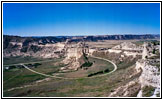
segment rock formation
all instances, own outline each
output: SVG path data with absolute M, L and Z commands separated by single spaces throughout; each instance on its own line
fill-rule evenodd
M 66 47 L 66 57 L 63 62 L 65 62 L 63 63 L 68 65 L 65 67 L 60 68 L 63 70 L 78 70 L 76 69 L 80 68 L 81 64 L 82 61 L 79 62 L 79 60 L 84 54 L 88 54 L 89 50 L 88 46 L 85 46 L 87 45 L 83 42 L 80 42 L 76 43 L 72 43 L 68 45 L 66 45 L 65 49 Z
M 116 90 L 109 95 L 109 97 L 131 97 L 136 95 L 134 94 L 138 93 L 136 92 L 140 90 L 141 86 L 138 82 L 138 80 L 133 80 L 135 81 L 131 81 L 125 85 L 117 88 Z
M 135 74 L 137 74 L 141 73 L 139 77 L 123 86 L 118 87 L 120 88 L 114 89 L 116 90 L 109 95 L 110 96 L 122 96 L 120 97 L 132 96 L 132 94 L 136 93 L 138 97 L 140 97 L 145 96 L 145 92 L 150 93 L 152 93 L 152 95 L 150 94 L 152 96 L 156 97 L 156 95 L 160 94 L 160 62 L 159 53 L 157 54 L 152 54 L 156 52 L 153 52 L 153 50 L 160 52 L 159 51 L 158 45 L 157 45 L 154 46 L 152 43 L 144 43 L 143 48 L 142 54 L 142 58 L 137 61 L 136 64 L 135 70 L 136 70 Z M 150 87 L 149 90 L 143 88 L 147 88 L 145 87 Z M 154 89 L 153 94 L 152 92 L 151 88 Z M 155 57 L 154 59 L 151 57 Z M 119 46 L 117 46 L 118 48 L 119 48 Z M 120 47 L 120 48 L 124 48 L 122 47 Z M 132 89 L 132 91 L 129 90 Z
M 114 47 L 111 49 L 115 49 L 118 50 L 116 49 L 125 50 L 140 50 L 141 52 L 142 48 L 141 46 L 137 46 L 134 44 L 130 42 L 124 42 L 122 43 L 121 44 Z
M 140 77 L 139 76 L 139 81 L 141 85 L 141 91 L 139 91 L 142 92 L 143 88 L 147 86 L 153 86 L 151 87 L 155 88 L 155 90 L 159 91 L 158 93 L 160 93 L 160 63 L 160 58 L 151 59 L 149 58 L 155 56 L 152 51 L 154 50 L 152 49 L 156 49 L 158 48 L 154 48 L 154 46 L 150 43 L 144 43 L 144 48 L 142 56 L 142 59 L 141 59 L 136 62 L 136 70 L 138 71 L 142 70 L 142 73 Z M 139 93 L 139 97 L 142 96 L 142 93 L 140 96 L 140 93 Z
M 83 40 L 86 41 L 90 41 L 107 40 L 120 40 L 137 39 L 150 39 L 159 38 L 159 36 L 157 35 L 109 35 L 91 36 L 65 36 L 47 37 L 27 37 L 13 36 L 3 35 L 3 55 L 4 57 L 17 56 L 30 56 L 37 57 L 50 58 L 63 56 L 63 51 L 64 51 L 63 47 L 58 46 L 61 45 L 65 45 L 63 44 L 67 41 L 69 41 L 69 43 L 74 42 L 82 42 Z M 126 45 L 131 45 L 132 47 L 132 44 L 128 44 Z M 59 52 L 62 52 L 60 56 Z M 62 44 L 57 44 L 55 43 L 60 43 Z M 92 52 L 92 50 L 89 51 Z M 55 50 L 58 49 L 60 50 Z M 47 46 L 48 45 L 50 46 Z

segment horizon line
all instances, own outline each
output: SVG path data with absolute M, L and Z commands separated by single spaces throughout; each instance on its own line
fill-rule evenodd
M 149 34 L 114 34 L 100 35 L 59 35 L 55 36 L 49 35 L 45 36 L 47 35 L 40 36 L 42 35 L 38 36 L 25 36 L 15 35 L 11 35 L 3 34 L 4 37 L 5 35 L 8 36 L 12 36 L 25 37 L 76 37 L 89 36 L 107 36 L 111 35 L 109 36 L 113 35 L 111 36 L 120 35 L 161 35 L 159 34 L 151 34 L 147 33 Z

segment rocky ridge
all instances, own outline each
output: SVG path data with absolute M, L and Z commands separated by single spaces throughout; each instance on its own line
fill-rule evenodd
M 160 58 L 156 56 L 161 55 L 159 54 L 154 54 L 157 53 L 152 51 L 154 50 L 159 51 L 158 45 L 154 45 L 151 43 L 144 43 L 143 48 L 142 55 L 142 59 L 140 59 L 136 62 L 135 71 L 131 76 L 135 75 L 136 74 L 140 74 L 140 76 L 132 81 L 124 85 L 119 87 L 120 88 L 115 89 L 115 91 L 108 95 L 112 97 L 118 96 L 123 97 L 129 97 L 134 95 L 134 97 L 136 93 L 138 97 L 150 96 L 155 97 L 160 94 Z M 156 57 L 153 59 L 151 59 L 151 57 Z M 119 47 L 118 45 L 117 47 Z M 132 92 L 131 90 L 132 88 Z
M 64 50 L 64 46 L 61 46 L 65 44 L 68 39 L 69 41 L 69 43 L 86 41 L 90 41 L 107 40 L 121 40 L 138 39 L 152 39 L 159 38 L 159 35 L 109 35 L 91 36 L 67 36 L 45 37 L 27 37 L 13 36 L 3 35 L 3 55 L 4 57 L 17 56 L 32 56 L 36 57 L 51 58 L 62 56 L 63 56 L 63 54 L 61 56 L 59 53 L 61 51 L 63 53 Z M 60 43 L 61 47 L 57 44 L 55 43 Z

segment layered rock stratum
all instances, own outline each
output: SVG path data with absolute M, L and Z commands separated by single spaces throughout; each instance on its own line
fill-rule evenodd
M 64 42 L 65 44 L 68 39 L 69 41 L 69 43 L 74 42 L 90 41 L 107 40 L 122 40 L 139 39 L 152 39 L 159 38 L 159 35 L 109 35 L 91 36 L 59 36 L 53 37 L 55 36 L 43 37 L 27 37 L 13 36 L 3 35 L 3 55 L 4 57 L 17 56 L 30 56 L 48 58 L 52 58 L 62 56 L 64 55 L 60 55 L 59 52 L 62 52 L 63 54 L 64 48 Z M 60 43 L 59 45 L 55 43 Z M 90 51 L 92 51 L 91 49 Z

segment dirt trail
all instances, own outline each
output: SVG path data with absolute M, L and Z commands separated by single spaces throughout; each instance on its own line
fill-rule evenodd
M 90 77 L 82 77 L 85 78 L 91 78 L 104 76 L 112 73 L 117 70 L 117 65 L 113 62 L 107 59 L 93 56 L 90 56 L 97 59 L 101 59 L 109 62 L 113 64 L 114 68 L 111 72 L 104 74 Z M 65 79 L 80 79 L 78 78 L 67 78 L 55 76 L 50 75 L 38 72 L 29 68 L 23 64 L 20 65 L 22 65 L 27 69 L 30 71 L 40 75 L 42 75 L 46 77 L 56 78 Z
M 42 73 L 36 71 L 31 69 L 23 64 L 19 64 L 21 65 L 25 66 L 23 67 L 30 71 L 37 74 L 42 75 L 46 77 L 54 78 L 67 79 L 81 79 L 79 78 L 67 78 L 55 76 L 50 75 Z M 117 69 L 117 65 L 113 62 L 107 59 L 93 56 L 90 56 L 97 59 L 101 59 L 109 62 L 113 64 L 114 65 L 114 69 L 110 72 L 105 74 L 95 76 L 89 77 L 81 77 L 84 78 L 92 78 L 104 76 L 112 73 L 116 71 Z M 16 89 L 27 88 L 25 87 L 35 86 L 33 85 L 24 85 L 26 86 L 17 87 L 9 89 L 6 91 L 11 91 Z

